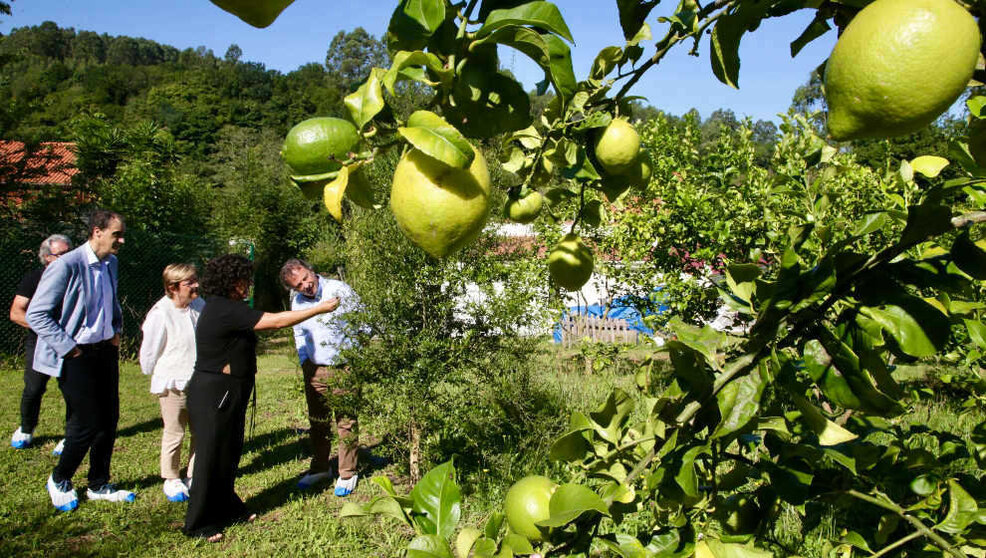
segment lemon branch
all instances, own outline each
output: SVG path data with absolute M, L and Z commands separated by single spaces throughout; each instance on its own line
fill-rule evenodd
M 695 30 L 687 32 L 680 28 L 674 27 L 657 43 L 654 55 L 639 67 L 629 74 L 630 78 L 621 88 L 614 98 L 619 99 L 623 98 L 649 69 L 658 64 L 670 50 L 673 46 L 691 36 L 699 37 L 709 25 L 725 14 L 735 0 L 718 0 L 699 10 L 697 17 L 702 19 L 701 23 Z M 719 12 L 710 17 L 710 13 Z

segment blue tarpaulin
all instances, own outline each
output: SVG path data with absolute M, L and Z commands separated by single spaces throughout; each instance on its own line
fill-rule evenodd
M 559 321 L 554 325 L 553 338 L 555 343 L 562 343 L 562 323 L 568 315 L 583 315 L 595 317 L 606 317 L 614 319 L 622 319 L 628 323 L 630 328 L 646 335 L 653 335 L 654 331 L 646 326 L 638 309 L 632 306 L 630 297 L 621 297 L 613 301 L 609 306 L 599 305 L 590 305 L 586 306 L 580 305 L 567 308 L 563 313 Z M 669 310 L 668 305 L 660 304 L 656 313 L 663 313 Z M 652 314 L 654 312 L 648 312 L 644 315 Z

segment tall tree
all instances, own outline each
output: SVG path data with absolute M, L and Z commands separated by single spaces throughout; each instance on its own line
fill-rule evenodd
M 388 63 L 387 49 L 383 42 L 376 39 L 360 26 L 350 32 L 340 31 L 331 41 L 326 57 L 325 64 L 329 72 L 338 76 L 341 87 L 345 90 L 354 84 L 358 83 L 367 77 L 372 67 L 385 67 Z

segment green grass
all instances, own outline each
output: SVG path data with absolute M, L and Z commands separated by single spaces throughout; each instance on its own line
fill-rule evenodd
M 340 520 L 337 513 L 346 499 L 334 497 L 331 482 L 307 493 L 295 490 L 295 482 L 309 464 L 308 424 L 300 371 L 290 346 L 273 342 L 259 359 L 258 396 L 254 437 L 248 437 L 236 485 L 238 493 L 259 516 L 257 522 L 230 527 L 223 543 L 213 544 L 187 538 L 180 532 L 187 504 L 168 502 L 162 492 L 159 473 L 160 413 L 156 398 L 148 392 L 149 380 L 134 363 L 124 362 L 121 367 L 121 414 L 112 467 L 112 480 L 120 487 L 137 491 L 137 502 L 130 504 L 85 501 L 87 458 L 73 479 L 81 497 L 79 509 L 70 513 L 55 512 L 43 486 L 57 458 L 50 454 L 64 427 L 64 404 L 55 381 L 49 382 L 33 447 L 14 451 L 7 440 L 19 421 L 19 400 L 23 385 L 19 365 L 8 361 L 0 371 L 0 435 L 5 436 L 0 452 L 0 556 L 213 556 L 217 555 L 265 557 L 287 555 L 357 557 L 398 555 L 413 533 L 389 519 Z M 584 377 L 582 363 L 549 348 L 535 380 L 566 403 L 570 409 L 594 407 L 613 385 L 625 384 L 629 378 L 603 374 Z M 507 487 L 502 479 L 522 476 L 526 471 L 477 471 L 470 472 L 470 490 L 463 505 L 463 525 L 476 524 L 499 502 Z M 389 464 L 378 470 L 365 471 L 352 501 L 365 502 L 378 492 L 366 479 L 375 474 L 387 474 L 401 490 L 409 490 L 404 464 Z M 387 432 L 376 431 L 372 417 L 361 417 L 361 441 L 393 439 Z M 401 455 L 388 442 L 371 449 L 374 455 Z M 546 449 L 553 435 L 544 434 Z M 567 423 L 567 414 L 558 418 L 559 424 Z

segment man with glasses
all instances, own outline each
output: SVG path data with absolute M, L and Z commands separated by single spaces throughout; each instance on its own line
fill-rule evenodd
M 310 422 L 310 436 L 313 446 L 313 457 L 309 471 L 298 482 L 298 488 L 306 489 L 333 476 L 329 460 L 331 449 L 330 421 L 335 410 L 335 425 L 338 438 L 338 474 L 334 494 L 341 497 L 347 496 L 355 489 L 357 482 L 357 423 L 354 410 L 341 408 L 337 401 L 352 393 L 333 384 L 346 380 L 348 369 L 340 351 L 354 345 L 354 332 L 346 319 L 346 314 L 359 308 L 360 300 L 351 287 L 344 282 L 319 276 L 310 264 L 298 259 L 289 259 L 279 271 L 282 285 L 291 292 L 291 310 L 301 310 L 335 298 L 338 302 L 338 308 L 330 313 L 314 317 L 294 326 L 296 346 L 304 377 L 304 387 Z
M 72 249 L 71 241 L 66 235 L 54 234 L 42 241 L 39 251 L 39 259 L 43 267 L 31 271 L 24 275 L 19 284 L 9 312 L 10 320 L 26 329 L 25 340 L 25 349 L 26 353 L 24 375 L 24 388 L 21 400 L 21 422 L 11 439 L 11 446 L 16 449 L 27 449 L 33 441 L 33 433 L 38 423 L 42 399 L 50 376 L 34 370 L 34 353 L 38 335 L 28 326 L 26 314 L 30 301 L 35 294 L 43 273 L 47 266 Z M 53 451 L 53 455 L 60 455 L 64 443 L 62 439 Z

